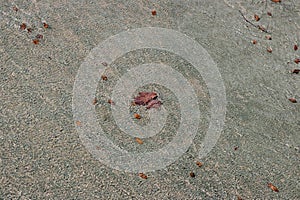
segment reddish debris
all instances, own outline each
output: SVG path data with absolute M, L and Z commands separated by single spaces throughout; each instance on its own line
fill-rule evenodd
M 147 103 L 156 98 L 157 98 L 157 93 L 153 92 L 139 92 L 139 97 L 138 95 L 135 99 L 134 97 L 134 103 L 137 105 L 145 105 L 143 106 L 147 105 Z
M 300 69 L 295 69 L 291 71 L 293 72 L 291 73 L 295 74 L 299 74 L 300 70 Z
M 293 61 L 297 64 L 299 64 L 300 62 L 300 58 L 297 58 Z
M 159 108 L 161 105 L 162 104 L 161 101 L 160 101 L 156 99 L 149 101 L 146 107 L 147 109 L 154 108 Z

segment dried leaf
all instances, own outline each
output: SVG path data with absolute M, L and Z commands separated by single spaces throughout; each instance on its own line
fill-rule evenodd
M 156 10 L 152 10 L 151 12 L 154 17 L 157 13 Z
M 295 69 L 291 71 L 293 72 L 291 73 L 295 74 L 299 74 L 300 70 L 300 69 Z
M 33 39 L 33 43 L 37 45 L 37 43 L 38 45 L 40 41 L 38 40 L 40 39 Z
M 43 22 L 44 29 L 45 27 L 46 29 L 50 27 L 49 26 L 46 22 Z
M 271 35 L 266 35 L 266 37 L 265 35 L 266 39 L 271 40 L 272 40 L 272 39 Z
M 279 192 L 278 188 L 271 183 L 268 183 L 268 187 L 272 189 L 273 191 L 278 192 Z
M 27 25 L 24 23 L 23 22 L 20 26 L 20 28 L 21 30 L 25 30 Z
M 141 116 L 139 114 L 135 113 L 134 116 L 136 119 L 141 119 Z
M 198 167 L 202 167 L 203 165 L 203 163 L 199 161 L 197 161 L 196 164 Z
M 143 144 L 143 140 L 137 137 L 135 139 L 138 144 Z
M 297 103 L 297 100 L 294 98 L 289 98 L 289 101 L 293 103 Z
M 109 99 L 108 102 L 109 104 L 114 105 L 115 104 L 113 100 Z
M 196 176 L 194 172 L 190 172 L 190 177 L 194 177 L 193 178 Z
M 148 178 L 147 175 L 146 175 L 143 173 L 140 173 L 138 174 L 139 176 L 140 177 L 144 179 L 147 179 Z
M 15 6 L 13 6 L 13 10 L 17 12 L 19 9 Z
M 96 105 L 98 101 L 97 98 L 94 98 L 92 104 L 95 105 Z
M 153 92 L 139 92 L 139 96 L 135 97 L 134 99 L 134 103 L 137 105 L 145 105 L 150 101 L 156 98 L 157 97 L 157 93 Z
M 36 39 L 43 39 L 43 35 L 41 34 L 37 34 L 36 37 Z
M 158 108 L 162 105 L 161 101 L 160 101 L 156 99 L 152 100 L 150 100 L 147 104 L 146 108 L 148 109 L 153 108 Z
M 101 78 L 102 80 L 107 81 L 108 79 L 106 75 L 102 75 Z

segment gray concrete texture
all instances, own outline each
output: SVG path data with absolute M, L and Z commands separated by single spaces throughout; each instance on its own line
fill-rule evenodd
M 300 2 L 296 0 L 282 0 L 279 4 L 268 0 L 195 0 L 127 1 L 89 0 L 67 1 L 33 0 L 29 1 L 13 0 L 0 0 L 0 114 L 0 199 L 300 199 L 299 180 L 300 74 L 291 74 L 291 70 L 300 68 L 294 61 L 300 54 L 300 50 L 294 51 L 294 45 L 300 45 Z M 100 81 L 96 93 L 98 102 L 95 108 L 99 124 L 110 139 L 117 145 L 129 151 L 144 152 L 161 148 L 174 137 L 180 116 L 180 108 L 177 97 L 168 89 L 159 85 L 147 85 L 139 90 L 151 91 L 157 90 L 162 93 L 165 105 L 170 114 L 162 132 L 150 138 L 143 139 L 144 143 L 139 145 L 131 136 L 122 133 L 112 117 L 110 105 L 106 103 L 117 81 L 128 69 L 141 64 L 156 62 L 167 64 L 183 74 L 195 89 L 202 115 L 198 133 L 189 149 L 177 160 L 163 169 L 145 173 L 149 178 L 144 179 L 133 173 L 113 169 L 95 158 L 87 149 L 79 137 L 73 117 L 72 104 L 74 82 L 79 68 L 92 49 L 111 36 L 131 29 L 144 27 L 160 27 L 178 31 L 192 38 L 204 47 L 217 65 L 223 80 L 226 91 L 227 109 L 225 123 L 222 133 L 216 145 L 208 155 L 199 160 L 197 152 L 209 123 L 210 95 L 202 77 L 185 59 L 169 52 L 152 49 L 143 49 L 130 52 L 115 60 L 106 71 L 108 81 Z M 39 34 L 44 35 L 38 44 L 34 44 L 33 40 Z M 22 23 L 26 23 L 31 32 L 19 29 Z M 137 121 L 140 125 L 147 124 L 147 117 Z M 280 192 L 274 191 L 267 185 L 271 182 Z M 298 103 L 289 102 L 290 97 L 296 98 Z M 200 168 L 194 163 L 201 161 L 204 165 Z M 254 13 L 260 17 L 259 21 L 254 20 Z M 259 29 L 258 25 L 265 26 L 265 32 Z M 136 112 L 137 107 L 133 107 L 129 112 Z M 156 16 L 151 13 L 152 9 L 156 9 Z M 49 24 L 48 28 L 44 27 L 43 22 Z M 190 177 L 190 172 L 194 173 L 196 177 Z

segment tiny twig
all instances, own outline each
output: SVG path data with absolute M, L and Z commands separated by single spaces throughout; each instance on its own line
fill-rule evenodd
M 239 11 L 246 22 L 247 22 L 253 26 L 257 28 L 266 33 L 269 33 L 266 28 L 265 28 L 261 25 L 256 25 L 247 19 L 241 11 L 240 9 Z

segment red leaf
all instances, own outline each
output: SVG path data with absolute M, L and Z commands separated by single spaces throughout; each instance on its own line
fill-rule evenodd
M 139 96 L 135 97 L 134 99 L 134 103 L 137 105 L 145 105 L 149 102 L 157 97 L 157 93 L 153 92 L 139 92 Z
M 161 101 L 154 99 L 155 100 L 150 100 L 147 104 L 146 108 L 148 109 L 153 108 L 159 108 L 161 105 L 162 104 Z

